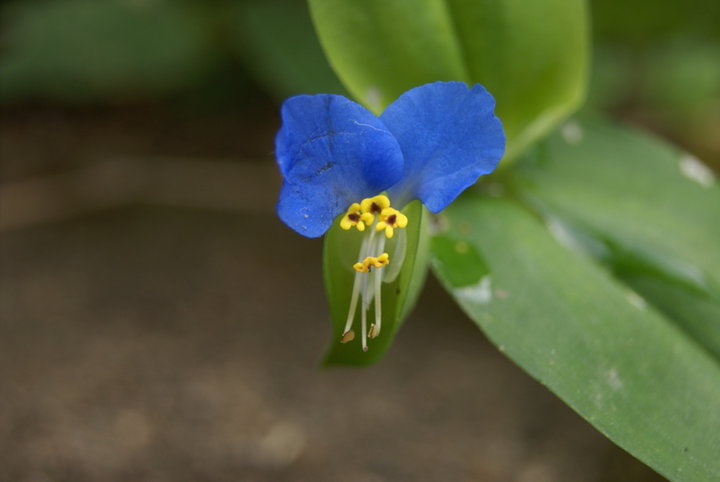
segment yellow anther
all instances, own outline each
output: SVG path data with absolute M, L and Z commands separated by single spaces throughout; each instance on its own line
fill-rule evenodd
M 355 334 L 353 330 L 349 330 L 342 335 L 340 343 L 344 343 L 343 344 L 353 340 L 355 338 Z
M 360 218 L 366 225 L 371 225 L 374 221 L 374 215 L 369 213 L 363 213 Z
M 375 324 L 371 324 L 370 328 L 368 332 L 368 338 L 372 339 L 376 338 L 379 334 L 380 330 Z
M 377 257 L 367 257 L 361 262 L 355 263 L 353 266 L 354 269 L 359 272 L 369 272 L 371 267 L 377 268 L 381 268 L 389 263 L 389 253 L 384 253 Z
M 341 229 L 348 230 L 355 226 L 360 231 L 364 231 L 367 224 L 372 223 L 372 218 L 369 223 L 365 220 L 363 212 L 360 203 L 353 203 L 348 209 L 346 213 L 341 220 L 340 223 Z
M 363 221 L 367 224 L 372 224 L 375 215 L 380 215 L 383 210 L 390 207 L 390 201 L 388 197 L 383 195 L 378 195 L 371 198 L 363 199 L 360 204 L 363 215 Z
M 388 253 L 384 253 L 379 256 L 375 258 L 372 258 L 372 263 L 373 267 L 377 268 L 381 268 L 386 265 L 389 264 L 389 255 Z
M 394 228 L 405 228 L 408 223 L 407 217 L 399 211 L 393 208 L 383 208 L 379 218 L 381 220 L 377 223 L 376 230 L 385 230 L 385 234 L 387 238 L 392 238 L 394 234 Z

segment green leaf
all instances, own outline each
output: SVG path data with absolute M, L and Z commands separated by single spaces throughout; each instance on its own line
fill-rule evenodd
M 485 85 L 497 100 L 497 113 L 504 123 L 508 139 L 506 157 L 513 157 L 533 141 L 546 134 L 561 120 L 576 109 L 584 97 L 587 73 L 588 41 L 586 3 L 580 0 L 546 0 L 531 2 L 520 0 L 504 0 L 492 2 L 479 2 L 472 0 L 309 0 L 312 17 L 322 45 L 335 71 L 351 93 L 376 113 L 411 87 L 439 80 L 458 80 Z
M 349 309 L 355 272 L 351 267 L 357 261 L 362 236 L 355 230 L 344 231 L 335 223 L 325 236 L 323 264 L 326 293 L 329 302 L 333 327 L 333 335 L 325 360 L 325 364 L 369 365 L 379 360 L 389 348 L 391 343 L 401 324 L 413 307 L 422 288 L 427 272 L 429 260 L 429 242 L 428 229 L 429 215 L 420 202 L 416 201 L 409 204 L 404 210 L 410 222 L 405 230 L 407 242 L 405 260 L 398 276 L 393 282 L 383 284 L 382 299 L 383 328 L 381 333 L 377 338 L 370 340 L 368 352 L 363 352 L 359 340 L 360 336 L 359 323 L 360 319 L 359 308 L 355 318 L 355 331 L 357 335 L 354 341 L 344 344 L 340 344 Z M 393 245 L 389 244 L 386 250 L 391 254 L 391 265 L 382 269 L 389 269 L 393 263 Z M 368 314 L 369 323 L 373 320 L 374 311 Z M 400 237 L 397 235 L 390 241 L 394 242 Z
M 503 352 L 556 394 L 605 435 L 637 457 L 671 479 L 706 481 L 720 479 L 720 408 L 720 366 L 704 349 L 651 307 L 638 302 L 635 295 L 586 257 L 557 243 L 542 223 L 519 206 L 504 200 L 467 195 L 445 211 L 447 229 L 433 245 L 433 266 L 436 274 L 465 311 Z M 458 239 L 467 245 L 460 250 L 484 259 L 477 265 L 456 261 Z M 473 278 L 481 280 L 472 284 L 458 283 L 459 271 L 467 283 Z
M 694 158 L 648 136 L 628 129 L 612 126 L 599 120 L 581 120 L 566 125 L 559 134 L 552 136 L 535 155 L 523 160 L 508 176 L 515 193 L 535 207 L 559 236 L 586 248 L 590 245 L 577 237 L 579 233 L 594 244 L 589 253 L 605 262 L 622 278 L 652 277 L 696 294 L 696 298 L 717 304 L 720 299 L 720 190 L 711 171 Z M 711 344 L 713 353 L 720 353 L 720 318 L 710 319 L 703 329 L 703 344 Z
M 377 114 L 386 106 L 409 88 L 437 80 L 469 80 L 462 56 L 461 47 L 455 33 L 453 24 L 444 0 L 309 0 L 310 11 L 322 46 L 332 66 L 341 80 L 352 94 Z

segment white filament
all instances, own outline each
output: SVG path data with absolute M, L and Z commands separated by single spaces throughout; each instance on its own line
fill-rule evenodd
M 355 272 L 350 306 L 346 323 L 344 328 L 343 335 L 351 331 L 353 325 L 359 298 L 362 297 L 361 315 L 362 349 L 367 352 L 368 347 L 367 342 L 368 336 L 373 338 L 379 335 L 382 321 L 382 311 L 381 298 L 383 275 L 380 268 L 375 268 L 372 273 Z M 384 251 L 386 239 L 383 233 L 378 233 L 376 229 L 376 221 L 369 228 L 369 232 L 362 241 L 358 262 L 362 262 L 367 256 L 380 256 Z M 367 326 L 367 313 L 373 300 L 375 307 L 375 322 L 371 327 L 369 333 Z M 372 279 L 368 278 L 372 274 Z M 369 282 L 373 286 L 368 286 Z
M 374 332 L 374 337 L 380 335 L 382 314 L 381 303 L 382 273 L 381 269 L 376 269 L 373 275 L 375 302 L 375 325 L 376 329 Z M 378 242 L 377 251 L 379 255 L 383 253 L 385 242 L 385 237 L 381 236 Z
M 354 279 L 353 288 L 350 307 L 346 324 L 343 333 L 344 334 L 351 330 L 356 311 L 361 285 L 361 278 L 364 273 L 356 272 Z M 368 255 L 370 241 L 371 237 L 365 236 L 362 242 L 360 252 L 360 262 Z

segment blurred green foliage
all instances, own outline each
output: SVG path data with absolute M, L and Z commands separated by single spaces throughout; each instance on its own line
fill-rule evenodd
M 639 51 L 653 48 L 670 36 L 689 33 L 701 40 L 720 39 L 720 31 L 718 31 L 718 17 L 720 13 L 720 3 L 714 0 L 690 0 L 683 2 L 668 0 L 636 0 L 629 2 L 622 0 L 593 0 L 591 3 L 596 39 L 603 43 L 617 44 Z
M 7 8 L 8 19 L 4 41 L 6 47 L 0 72 L 3 100 L 43 98 L 72 101 L 89 99 L 100 100 L 111 95 L 131 95 L 135 92 L 157 95 L 188 87 L 199 80 L 213 60 L 207 30 L 207 18 L 197 12 L 180 4 L 159 2 L 64 0 L 66 1 L 14 3 Z
M 238 3 L 229 22 L 232 27 L 228 28 L 230 46 L 238 51 L 247 67 L 263 86 L 280 99 L 291 95 L 305 93 L 346 93 L 344 89 L 333 72 L 324 56 L 314 32 L 308 12 L 303 2 L 280 0 L 259 1 Z
M 32 2 L 10 2 L 3 7 L 3 52 L 0 57 L 0 102 L 7 103 L 47 101 L 66 103 L 108 102 L 163 99 L 173 96 L 220 88 L 229 90 L 248 89 L 251 95 L 258 86 L 278 99 L 300 92 L 343 91 L 328 65 L 315 37 L 306 7 L 302 1 L 274 0 L 233 1 L 107 0 L 43 0 Z M 235 72 L 233 81 L 219 82 L 228 72 Z M 227 96 L 236 97 L 236 91 Z
M 7 1 L 2 8 L 2 51 L 0 55 L 0 98 L 5 102 L 36 100 L 74 101 L 90 98 L 100 102 L 117 95 L 161 96 L 193 88 L 206 81 L 227 62 L 243 65 L 243 72 L 279 98 L 297 92 L 336 92 L 342 89 L 323 56 L 311 25 L 305 2 L 301 0 L 183 0 L 50 0 L 20 1 Z M 694 0 L 687 2 L 640 0 L 633 2 L 615 0 L 591 1 L 597 60 L 592 93 L 607 92 L 592 98 L 603 104 L 617 102 L 619 98 L 641 90 L 642 101 L 670 104 L 685 109 L 711 97 L 718 98 L 720 67 L 717 56 L 720 46 L 720 3 L 713 0 Z M 644 81 L 640 90 L 635 84 L 638 68 L 653 82 Z M 641 65 L 629 66 L 639 58 Z
M 0 38 L 0 104 L 47 102 L 61 105 L 174 100 L 194 97 L 196 101 L 223 106 L 262 92 L 278 100 L 297 93 L 345 92 L 327 63 L 312 26 L 305 0 L 38 0 L 32 1 L 10 0 L 0 7 L 2 34 Z M 595 110 L 609 111 L 653 126 L 718 167 L 720 163 L 720 137 L 715 126 L 720 125 L 720 28 L 720 3 L 713 0 L 692 0 L 687 2 L 640 0 L 631 3 L 618 0 L 591 0 L 594 50 L 588 105 Z
M 612 112 L 620 117 L 632 119 L 658 130 L 698 155 L 716 168 L 720 169 L 720 46 L 720 2 L 713 0 L 693 0 L 682 2 L 667 0 L 639 0 L 632 2 L 617 0 L 593 0 L 591 4 L 593 15 L 594 37 L 594 65 L 588 102 L 588 108 Z

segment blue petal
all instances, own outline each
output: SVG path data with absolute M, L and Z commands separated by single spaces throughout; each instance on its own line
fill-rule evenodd
M 479 177 L 494 170 L 504 153 L 505 138 L 501 122 L 493 113 L 495 102 L 492 96 L 479 84 L 469 89 L 463 82 L 437 82 L 412 89 L 403 94 L 384 111 L 380 118 L 397 139 L 401 147 L 405 160 L 403 176 L 401 182 L 389 190 L 393 202 L 405 203 L 412 199 L 419 199 L 433 212 L 439 212 L 452 202 L 464 190 L 476 182 Z
M 277 209 L 279 217 L 289 226 L 300 234 L 312 238 L 322 236 L 327 230 L 337 215 L 345 209 L 338 204 L 334 204 L 331 210 L 326 209 L 328 203 L 334 203 L 334 192 L 321 184 L 313 184 L 305 185 L 301 183 L 292 183 L 284 182 L 281 189 Z
M 330 226 L 336 216 L 343 212 L 354 202 L 380 193 L 396 183 L 402 174 L 403 158 L 397 141 L 380 120 L 365 108 L 341 96 L 322 94 L 313 96 L 303 95 L 290 98 L 283 104 L 281 112 L 283 125 L 275 140 L 277 161 L 284 180 L 277 209 L 281 219 L 300 234 L 310 237 L 321 236 Z

